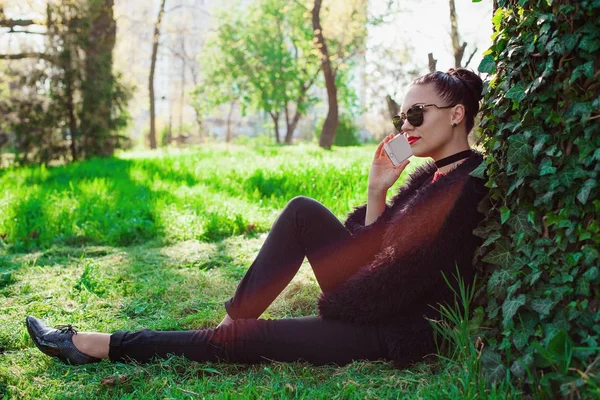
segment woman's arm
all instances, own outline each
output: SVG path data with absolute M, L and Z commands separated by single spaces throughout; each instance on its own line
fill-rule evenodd
M 377 220 L 381 214 L 385 211 L 386 207 L 386 191 L 373 190 L 369 190 L 367 203 L 366 210 L 366 215 L 365 219 L 364 226 L 368 226 Z
M 393 165 L 384 150 L 384 145 L 396 136 L 392 133 L 381 141 L 376 150 L 369 173 L 368 184 L 368 196 L 365 221 L 363 226 L 368 226 L 379 218 L 386 208 L 386 194 L 388 190 L 397 180 L 404 169 L 408 165 L 409 161 L 407 160 L 397 166 Z

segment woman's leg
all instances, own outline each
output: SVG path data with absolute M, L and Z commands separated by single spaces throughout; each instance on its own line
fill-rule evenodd
M 272 361 L 290 362 L 305 361 L 315 365 L 333 363 L 344 365 L 355 360 L 378 360 L 387 358 L 387 349 L 384 342 L 383 329 L 377 326 L 361 325 L 332 320 L 325 320 L 316 316 L 274 320 L 262 319 L 239 319 L 228 325 L 214 329 L 168 332 L 145 330 L 137 332 L 117 332 L 110 336 L 109 357 L 113 361 L 129 361 L 146 362 L 155 357 L 164 358 L 170 355 L 179 355 L 198 362 L 215 361 L 250 364 Z
M 234 320 L 244 318 L 258 318 L 289 283 L 297 272 L 306 256 L 310 263 L 322 291 L 327 292 L 335 288 L 370 260 L 381 243 L 376 240 L 361 240 L 354 238 L 338 219 L 324 206 L 316 200 L 301 196 L 293 199 L 288 203 L 274 224 L 256 258 L 239 284 L 233 297 L 224 303 L 229 316 Z

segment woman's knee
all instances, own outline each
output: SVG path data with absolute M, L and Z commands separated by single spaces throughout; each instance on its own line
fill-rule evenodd
M 289 201 L 286 206 L 287 210 L 297 211 L 312 210 L 318 207 L 324 207 L 321 203 L 314 199 L 310 197 L 304 196 L 296 196 Z

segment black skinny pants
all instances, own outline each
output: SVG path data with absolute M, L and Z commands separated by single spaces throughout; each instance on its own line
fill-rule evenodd
M 225 302 L 225 308 L 234 321 L 229 325 L 217 328 L 188 331 L 160 331 L 144 330 L 137 332 L 117 332 L 111 335 L 109 357 L 113 361 L 133 360 L 144 363 L 156 356 L 180 355 L 195 361 L 223 361 L 236 363 L 253 364 L 271 360 L 284 362 L 305 361 L 315 365 L 332 363 L 344 365 L 356 360 L 375 360 L 388 358 L 384 339 L 385 329 L 379 325 L 361 325 L 313 316 L 282 319 L 257 319 L 294 277 L 306 255 L 323 292 L 330 291 L 354 273 L 372 257 L 378 245 L 377 241 L 358 241 L 328 209 L 315 200 L 305 197 L 296 197 L 289 202 L 274 224 L 255 260 L 240 283 L 233 297 Z

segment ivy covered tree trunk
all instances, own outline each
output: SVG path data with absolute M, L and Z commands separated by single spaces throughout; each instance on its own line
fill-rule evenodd
M 600 192 L 598 183 L 600 172 L 600 27 L 600 3 L 591 1 L 574 2 L 538 0 L 534 1 L 498 0 L 494 19 L 495 31 L 491 54 L 485 56 L 480 65 L 480 71 L 492 74 L 483 104 L 482 133 L 487 154 L 486 165 L 490 193 L 485 220 L 475 233 L 486 239 L 480 251 L 488 280 L 480 298 L 486 309 L 489 331 L 482 359 L 488 377 L 502 380 L 508 374 L 514 381 L 527 384 L 534 393 L 551 398 L 559 395 L 576 398 L 597 398 L 599 381 L 600 311 Z M 530 377 L 539 378 L 531 383 Z
M 113 58 L 113 51 L 116 39 L 116 23 L 113 12 L 114 0 L 89 0 L 88 4 L 89 10 L 89 26 L 88 35 L 85 45 L 85 76 L 83 86 L 83 102 L 81 120 L 81 126 L 86 157 L 95 156 L 109 156 L 113 154 L 115 147 L 115 141 L 111 134 L 111 125 L 113 102 L 114 77 L 112 72 Z

